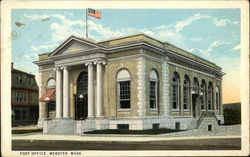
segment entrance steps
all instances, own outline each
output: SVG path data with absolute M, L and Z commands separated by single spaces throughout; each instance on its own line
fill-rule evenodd
M 68 135 L 72 135 L 77 134 L 76 131 L 76 121 L 73 119 L 55 119 L 51 121 L 45 121 L 44 124 L 43 129 L 43 133 L 50 134 Z

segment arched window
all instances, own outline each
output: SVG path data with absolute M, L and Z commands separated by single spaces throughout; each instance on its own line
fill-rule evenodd
M 80 94 L 86 94 L 88 91 L 88 72 L 84 71 L 85 72 L 81 72 L 78 77 L 77 80 L 77 93 Z
M 200 98 L 201 106 L 201 110 L 205 110 L 206 104 L 206 84 L 205 80 L 202 80 L 201 89 L 201 94 Z
M 116 78 L 118 85 L 118 93 L 117 91 L 118 95 L 118 99 L 119 107 L 121 109 L 130 109 L 130 83 L 131 79 L 130 74 L 127 69 L 124 69 L 120 70 L 117 74 L 117 78 Z
M 183 87 L 183 106 L 184 110 L 188 110 L 190 105 L 190 80 L 188 76 L 186 75 L 184 76 Z
M 46 85 L 47 89 L 55 88 L 56 86 L 56 82 L 54 78 L 50 78 L 47 82 L 47 87 Z
M 219 86 L 217 86 L 216 91 L 216 109 L 219 110 L 220 104 L 220 90 Z
M 150 109 L 157 109 L 158 107 L 158 75 L 156 70 L 152 70 L 150 73 Z
M 193 90 L 194 94 L 199 94 L 199 83 L 197 78 L 195 77 L 193 80 Z
M 172 84 L 172 106 L 173 104 L 172 108 L 175 109 L 179 109 L 179 103 L 180 101 L 179 102 L 180 93 L 179 95 L 180 82 L 180 78 L 178 73 L 176 72 L 173 73 Z
M 208 91 L 208 110 L 212 110 L 213 108 L 213 89 L 212 82 L 209 82 Z

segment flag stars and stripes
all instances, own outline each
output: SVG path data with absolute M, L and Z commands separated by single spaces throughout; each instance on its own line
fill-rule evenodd
M 90 16 L 100 19 L 101 17 L 101 11 L 96 10 L 94 9 L 88 8 L 87 11 L 88 16 Z

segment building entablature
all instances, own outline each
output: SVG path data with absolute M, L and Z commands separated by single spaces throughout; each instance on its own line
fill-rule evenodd
M 118 44 L 103 44 L 91 41 L 87 39 L 83 39 L 73 36 L 69 38 L 57 48 L 53 51 L 47 55 L 47 60 L 45 55 L 41 57 L 39 61 L 35 61 L 34 63 L 40 66 L 44 65 L 53 64 L 57 67 L 58 66 L 72 66 L 81 64 L 85 64 L 86 62 L 95 61 L 109 61 L 107 54 L 110 54 L 129 50 L 138 49 L 148 50 L 161 56 L 163 56 L 155 59 L 164 61 L 165 56 L 175 59 L 179 62 L 182 62 L 193 67 L 195 67 L 201 70 L 217 77 L 220 78 L 225 74 L 220 70 L 222 69 L 215 64 L 193 55 L 194 54 L 188 54 L 183 50 L 176 48 L 177 53 L 172 45 L 163 47 L 159 45 L 159 41 L 156 45 L 152 38 L 148 39 L 147 40 L 147 36 L 143 37 L 139 40 L 130 41 L 125 43 L 121 42 Z M 144 51 L 138 51 L 138 55 L 142 52 L 141 57 L 145 56 Z M 171 63 L 172 61 L 167 59 L 167 62 Z M 142 36 L 142 34 L 138 34 L 138 36 Z

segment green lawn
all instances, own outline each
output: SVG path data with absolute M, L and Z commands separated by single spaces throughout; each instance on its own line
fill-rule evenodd
M 182 131 L 183 130 L 179 130 L 165 129 L 157 129 L 141 130 L 117 130 L 110 129 L 106 130 L 97 130 L 93 131 L 85 132 L 85 134 L 146 134 L 150 135 L 159 134 L 170 133 Z

